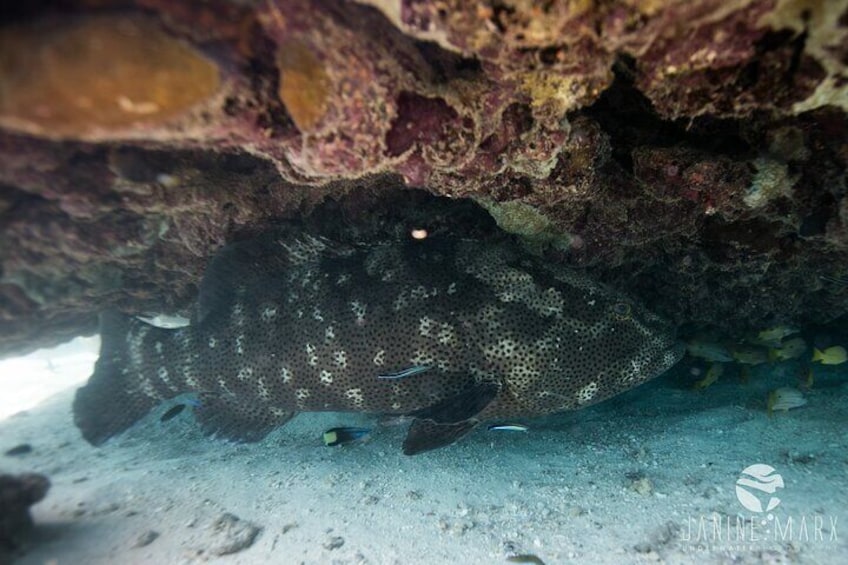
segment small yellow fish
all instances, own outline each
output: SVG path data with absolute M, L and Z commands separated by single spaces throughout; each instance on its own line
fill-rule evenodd
M 724 363 L 715 363 L 711 365 L 704 378 L 696 382 L 693 387 L 694 390 L 703 390 L 715 383 L 724 372 Z
M 770 418 L 774 411 L 780 410 L 785 411 L 805 405 L 807 402 L 801 391 L 795 388 L 787 387 L 781 387 L 769 393 L 767 401 L 767 412 Z
M 781 325 L 761 331 L 757 335 L 756 340 L 752 340 L 758 344 L 776 347 L 779 346 L 782 339 L 799 332 L 800 330 L 786 326 Z
M 768 359 L 768 354 L 767 350 L 761 347 L 742 346 L 733 350 L 733 357 L 738 363 L 750 365 L 756 365 L 766 363 Z
M 797 337 L 781 342 L 779 347 L 770 349 L 769 354 L 769 362 L 792 360 L 799 357 L 806 351 L 807 347 L 806 343 L 803 338 Z
M 691 356 L 703 359 L 712 362 L 725 362 L 732 361 L 731 353 L 720 343 L 704 339 L 694 338 L 686 344 L 687 353 Z
M 805 390 L 809 390 L 813 387 L 814 383 L 814 372 L 812 368 L 809 368 L 808 373 L 807 371 L 806 378 L 802 386 Z
M 822 350 L 815 348 L 813 350 L 812 362 L 818 362 L 825 365 L 836 365 L 844 363 L 848 360 L 848 354 L 843 346 L 833 346 Z

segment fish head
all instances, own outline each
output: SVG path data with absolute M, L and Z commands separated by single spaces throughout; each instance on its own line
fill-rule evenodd
M 676 330 L 671 324 L 624 295 L 573 272 L 559 274 L 559 292 L 568 299 L 562 301 L 562 308 L 547 330 L 543 343 L 555 344 L 548 356 L 550 363 L 549 368 L 528 391 L 540 409 L 547 411 L 576 409 L 596 403 L 632 388 L 660 375 L 680 360 L 685 350 L 685 345 L 676 339 Z

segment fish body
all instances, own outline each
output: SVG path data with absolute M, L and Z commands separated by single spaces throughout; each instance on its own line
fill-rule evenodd
M 323 440 L 326 446 L 331 447 L 344 445 L 365 440 L 370 434 L 371 430 L 367 428 L 345 427 L 338 427 L 329 429 L 323 433 Z
M 790 387 L 782 387 L 770 392 L 767 399 L 767 412 L 770 417 L 776 411 L 786 411 L 806 405 L 807 402 L 800 390 Z
M 738 363 L 748 365 L 756 365 L 766 363 L 768 360 L 768 352 L 765 348 L 753 346 L 739 346 L 733 350 L 733 359 Z
M 817 362 L 826 365 L 836 365 L 844 363 L 848 360 L 848 354 L 843 346 L 833 346 L 822 350 L 815 347 L 813 351 L 812 362 Z
M 769 349 L 769 362 L 780 361 L 786 361 L 800 357 L 806 351 L 807 347 L 805 339 L 798 337 L 783 341 L 777 348 Z
M 700 358 L 712 362 L 729 362 L 734 360 L 731 353 L 723 344 L 713 341 L 697 338 L 690 341 L 686 344 L 686 351 L 691 356 Z
M 759 332 L 756 337 L 752 342 L 756 344 L 771 347 L 779 347 L 783 338 L 799 333 L 800 330 L 795 328 L 783 325 L 779 325 Z
M 704 378 L 696 382 L 693 386 L 694 390 L 703 390 L 717 382 L 724 372 L 724 364 L 719 362 L 712 364 L 708 370 Z
M 528 255 L 512 242 L 490 243 L 437 237 L 365 246 L 344 246 L 306 235 L 293 239 L 271 234 L 225 247 L 211 262 L 201 285 L 196 308 L 189 327 L 162 329 L 111 311 L 101 316 L 101 354 L 89 382 L 77 392 L 74 403 L 75 422 L 87 440 L 96 445 L 128 428 L 158 404 L 179 394 L 194 393 L 199 401 L 194 413 L 205 432 L 240 441 L 256 441 L 300 411 L 351 411 L 412 418 L 404 449 L 409 455 L 452 443 L 483 421 L 530 417 L 589 406 L 654 378 L 676 363 L 684 352 L 669 324 L 620 294 L 575 271 Z
M 488 428 L 489 431 L 497 431 L 520 432 L 527 432 L 529 428 L 522 424 L 497 424 L 495 425 L 490 425 Z

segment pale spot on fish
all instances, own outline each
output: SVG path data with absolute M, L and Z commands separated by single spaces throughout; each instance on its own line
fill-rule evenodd
M 333 326 L 328 326 L 325 330 L 325 342 L 332 340 L 336 337 L 335 335 Z
M 513 339 L 503 339 L 484 347 L 484 355 L 488 358 L 494 358 L 499 359 L 508 358 L 514 355 L 517 349 L 518 345 Z
M 402 291 L 397 297 L 393 303 L 393 307 L 395 311 L 400 311 L 408 306 L 408 300 L 406 295 L 406 291 Z
M 428 294 L 427 289 L 423 286 L 419 285 L 413 289 L 410 294 L 411 298 L 419 300 L 428 298 Z
M 310 389 L 300 388 L 295 391 L 296 399 L 298 407 L 301 409 L 305 407 L 305 402 L 310 396 Z
M 364 304 L 357 300 L 350 303 L 351 309 L 356 319 L 356 324 L 360 325 L 364 324 L 367 305 Z
M 425 316 L 420 319 L 419 324 L 419 334 L 425 337 L 430 336 L 430 331 L 435 321 L 430 318 Z
M 233 305 L 232 318 L 236 326 L 240 326 L 244 325 L 245 321 L 244 312 L 244 308 L 241 303 L 237 303 Z
M 168 378 L 169 374 L 166 368 L 164 367 L 159 367 L 157 370 L 157 375 L 160 379 L 166 383 L 168 383 Z
M 266 401 L 270 399 L 270 395 L 266 384 L 264 378 L 260 377 L 257 381 L 257 390 L 259 397 Z
M 328 371 L 323 369 L 320 373 L 320 381 L 326 385 L 331 385 L 333 382 L 333 378 L 332 374 Z
M 447 294 L 451 295 L 455 293 L 456 291 L 456 284 L 455 282 L 451 282 L 447 289 Z
M 590 402 L 597 392 L 598 390 L 598 383 L 593 381 L 581 388 L 577 393 L 577 400 L 578 404 L 584 404 Z
M 342 368 L 347 368 L 347 363 L 346 352 L 342 350 L 338 350 L 334 352 L 334 358 L 336 365 Z
M 127 340 L 130 358 L 130 364 L 134 367 L 139 367 L 143 365 L 144 361 L 144 356 L 142 353 L 142 344 L 147 331 L 147 327 L 144 327 L 139 330 L 138 336 L 134 336 L 128 333 Z
M 162 343 L 157 341 L 155 344 L 155 349 L 157 354 L 161 355 L 163 350 L 163 346 Z
M 345 394 L 348 399 L 352 400 L 355 406 L 359 406 L 364 402 L 364 397 L 360 388 L 348 389 Z
M 218 380 L 219 388 L 223 391 L 228 394 L 232 394 L 226 382 L 223 378 L 219 378 Z
M 283 382 L 283 383 L 287 383 L 291 381 L 292 377 L 291 371 L 287 368 L 285 367 L 281 367 L 280 372 Z
M 421 350 L 416 350 L 415 356 L 410 359 L 410 362 L 414 365 L 435 365 L 436 363 L 435 359 L 430 355 Z
M 385 360 L 385 352 L 384 350 L 381 350 L 377 351 L 373 359 L 373 363 L 378 366 L 382 366 L 384 364 Z
M 516 293 L 512 291 L 505 291 L 497 294 L 498 299 L 503 302 L 509 303 L 515 301 L 517 297 Z
M 245 335 L 241 334 L 237 336 L 236 341 L 236 350 L 237 354 L 242 355 L 244 352 L 243 344 L 244 340 L 244 336 Z
M 314 346 L 309 343 L 307 343 L 305 347 L 306 348 L 307 362 L 310 366 L 316 366 L 318 361 L 318 357 L 315 353 L 316 349 Z
M 268 322 L 272 320 L 277 314 L 277 309 L 270 307 L 266 307 L 263 311 L 261 315 L 262 321 Z
M 244 381 L 250 378 L 253 374 L 253 369 L 249 367 L 243 367 L 237 372 L 237 377 L 240 381 Z
M 456 341 L 454 332 L 454 328 L 449 324 L 444 323 L 440 325 L 440 329 L 437 336 L 439 343 L 444 345 L 451 344 L 455 343 Z
M 316 307 L 313 310 L 312 314 L 312 318 L 316 320 L 317 321 L 324 321 L 324 317 L 323 317 L 320 309 Z
M 346 274 L 340 274 L 337 278 L 335 282 L 336 285 L 339 286 L 346 284 L 350 279 L 350 275 L 345 273 Z
M 208 345 L 210 349 L 214 349 L 216 347 L 217 341 L 215 337 L 210 337 L 208 341 Z
M 161 395 L 156 392 L 155 388 L 149 378 L 145 377 L 141 379 L 141 391 L 147 396 L 158 400 L 161 399 Z

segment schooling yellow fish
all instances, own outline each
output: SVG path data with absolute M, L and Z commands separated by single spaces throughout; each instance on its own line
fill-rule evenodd
M 848 360 L 848 354 L 843 346 L 833 346 L 822 350 L 815 348 L 813 351 L 812 362 L 817 362 L 826 365 L 838 365 L 844 363 Z
M 802 392 L 796 388 L 788 387 L 781 387 L 769 393 L 767 401 L 767 412 L 770 417 L 777 410 L 785 411 L 803 406 L 807 403 Z
M 696 382 L 693 387 L 694 390 L 702 390 L 717 382 L 724 371 L 724 363 L 715 363 L 711 365 L 704 378 Z
M 807 347 L 806 343 L 803 338 L 797 337 L 781 342 L 780 347 L 774 348 L 769 350 L 769 362 L 782 361 L 786 361 L 800 357 L 806 351 Z
M 768 354 L 766 349 L 760 347 L 746 346 L 741 346 L 734 349 L 733 354 L 734 360 L 741 364 L 756 365 L 767 362 L 768 358 Z
M 799 332 L 799 330 L 788 326 L 781 325 L 761 331 L 757 335 L 756 339 L 752 341 L 758 344 L 776 347 L 779 346 L 782 339 Z
M 706 339 L 694 338 L 686 344 L 686 351 L 691 356 L 700 358 L 712 362 L 728 362 L 733 360 L 730 351 L 720 343 Z

